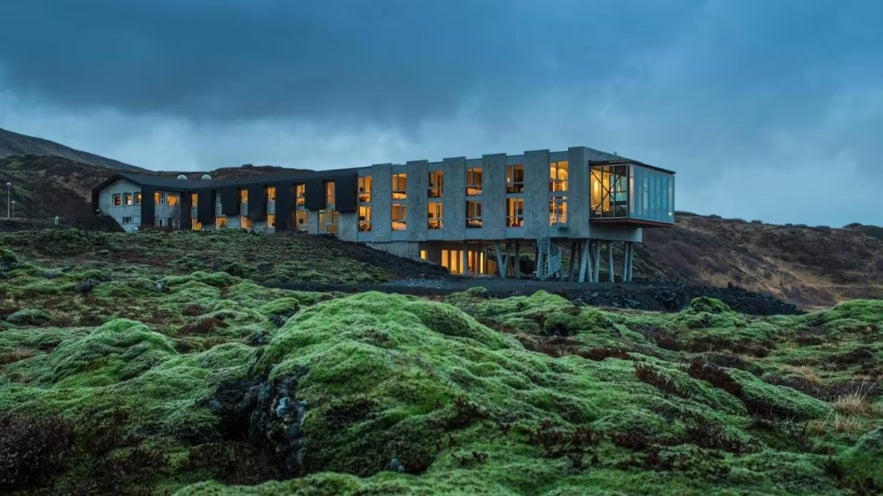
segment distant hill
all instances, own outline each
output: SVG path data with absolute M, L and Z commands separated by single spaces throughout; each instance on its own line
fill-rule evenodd
M 143 172 L 145 169 L 108 158 L 75 149 L 44 139 L 16 133 L 2 129 L 0 129 L 0 159 L 18 155 L 50 156 L 62 158 L 88 165 L 96 166 L 118 170 L 137 172 Z
M 674 227 L 667 229 L 644 229 L 644 242 L 640 249 L 638 273 L 645 276 L 678 280 L 697 284 L 724 286 L 731 284 L 755 291 L 762 292 L 804 307 L 826 306 L 851 298 L 883 298 L 883 240 L 879 236 L 882 229 L 877 226 L 850 225 L 844 228 L 798 225 L 776 225 L 684 213 L 678 213 Z

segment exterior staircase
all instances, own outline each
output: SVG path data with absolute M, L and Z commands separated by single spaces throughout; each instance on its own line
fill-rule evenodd
M 546 236 L 537 238 L 538 257 L 535 275 L 538 279 L 545 280 L 550 279 L 560 272 L 561 268 L 561 249 L 554 243 L 552 243 L 550 237 Z

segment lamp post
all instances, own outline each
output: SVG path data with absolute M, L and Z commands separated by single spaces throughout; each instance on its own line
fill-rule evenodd
M 12 183 L 8 181 L 6 182 L 7 190 L 7 219 L 10 219 L 10 215 L 11 195 L 11 189 Z

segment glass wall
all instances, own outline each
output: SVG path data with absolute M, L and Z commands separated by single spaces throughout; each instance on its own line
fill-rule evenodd
M 631 183 L 633 193 L 630 217 L 637 219 L 655 222 L 674 223 L 674 175 L 665 172 L 639 166 L 633 164 Z
M 672 173 L 636 164 L 623 164 L 609 164 L 592 166 L 590 180 L 591 218 L 596 219 L 627 219 L 663 223 L 674 223 L 674 177 Z

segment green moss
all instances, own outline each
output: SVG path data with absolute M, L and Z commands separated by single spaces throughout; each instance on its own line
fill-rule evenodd
M 21 325 L 28 325 L 33 326 L 45 324 L 53 320 L 51 315 L 42 310 L 33 308 L 25 308 L 15 312 L 7 317 L 6 321 L 12 324 Z
M 843 475 L 853 484 L 869 491 L 874 487 L 883 489 L 883 427 L 879 427 L 861 437 L 855 445 L 846 450 L 835 459 L 843 471 Z
M 45 366 L 48 370 L 48 380 L 54 383 L 65 381 L 70 384 L 87 385 L 105 385 L 137 376 L 158 363 L 168 359 L 176 354 L 172 344 L 168 338 L 151 330 L 139 322 L 123 319 L 117 319 L 102 325 L 80 340 L 62 342 L 49 356 Z
M 19 261 L 17 254 L 13 251 L 7 248 L 0 247 L 0 261 L 7 263 L 14 263 Z

